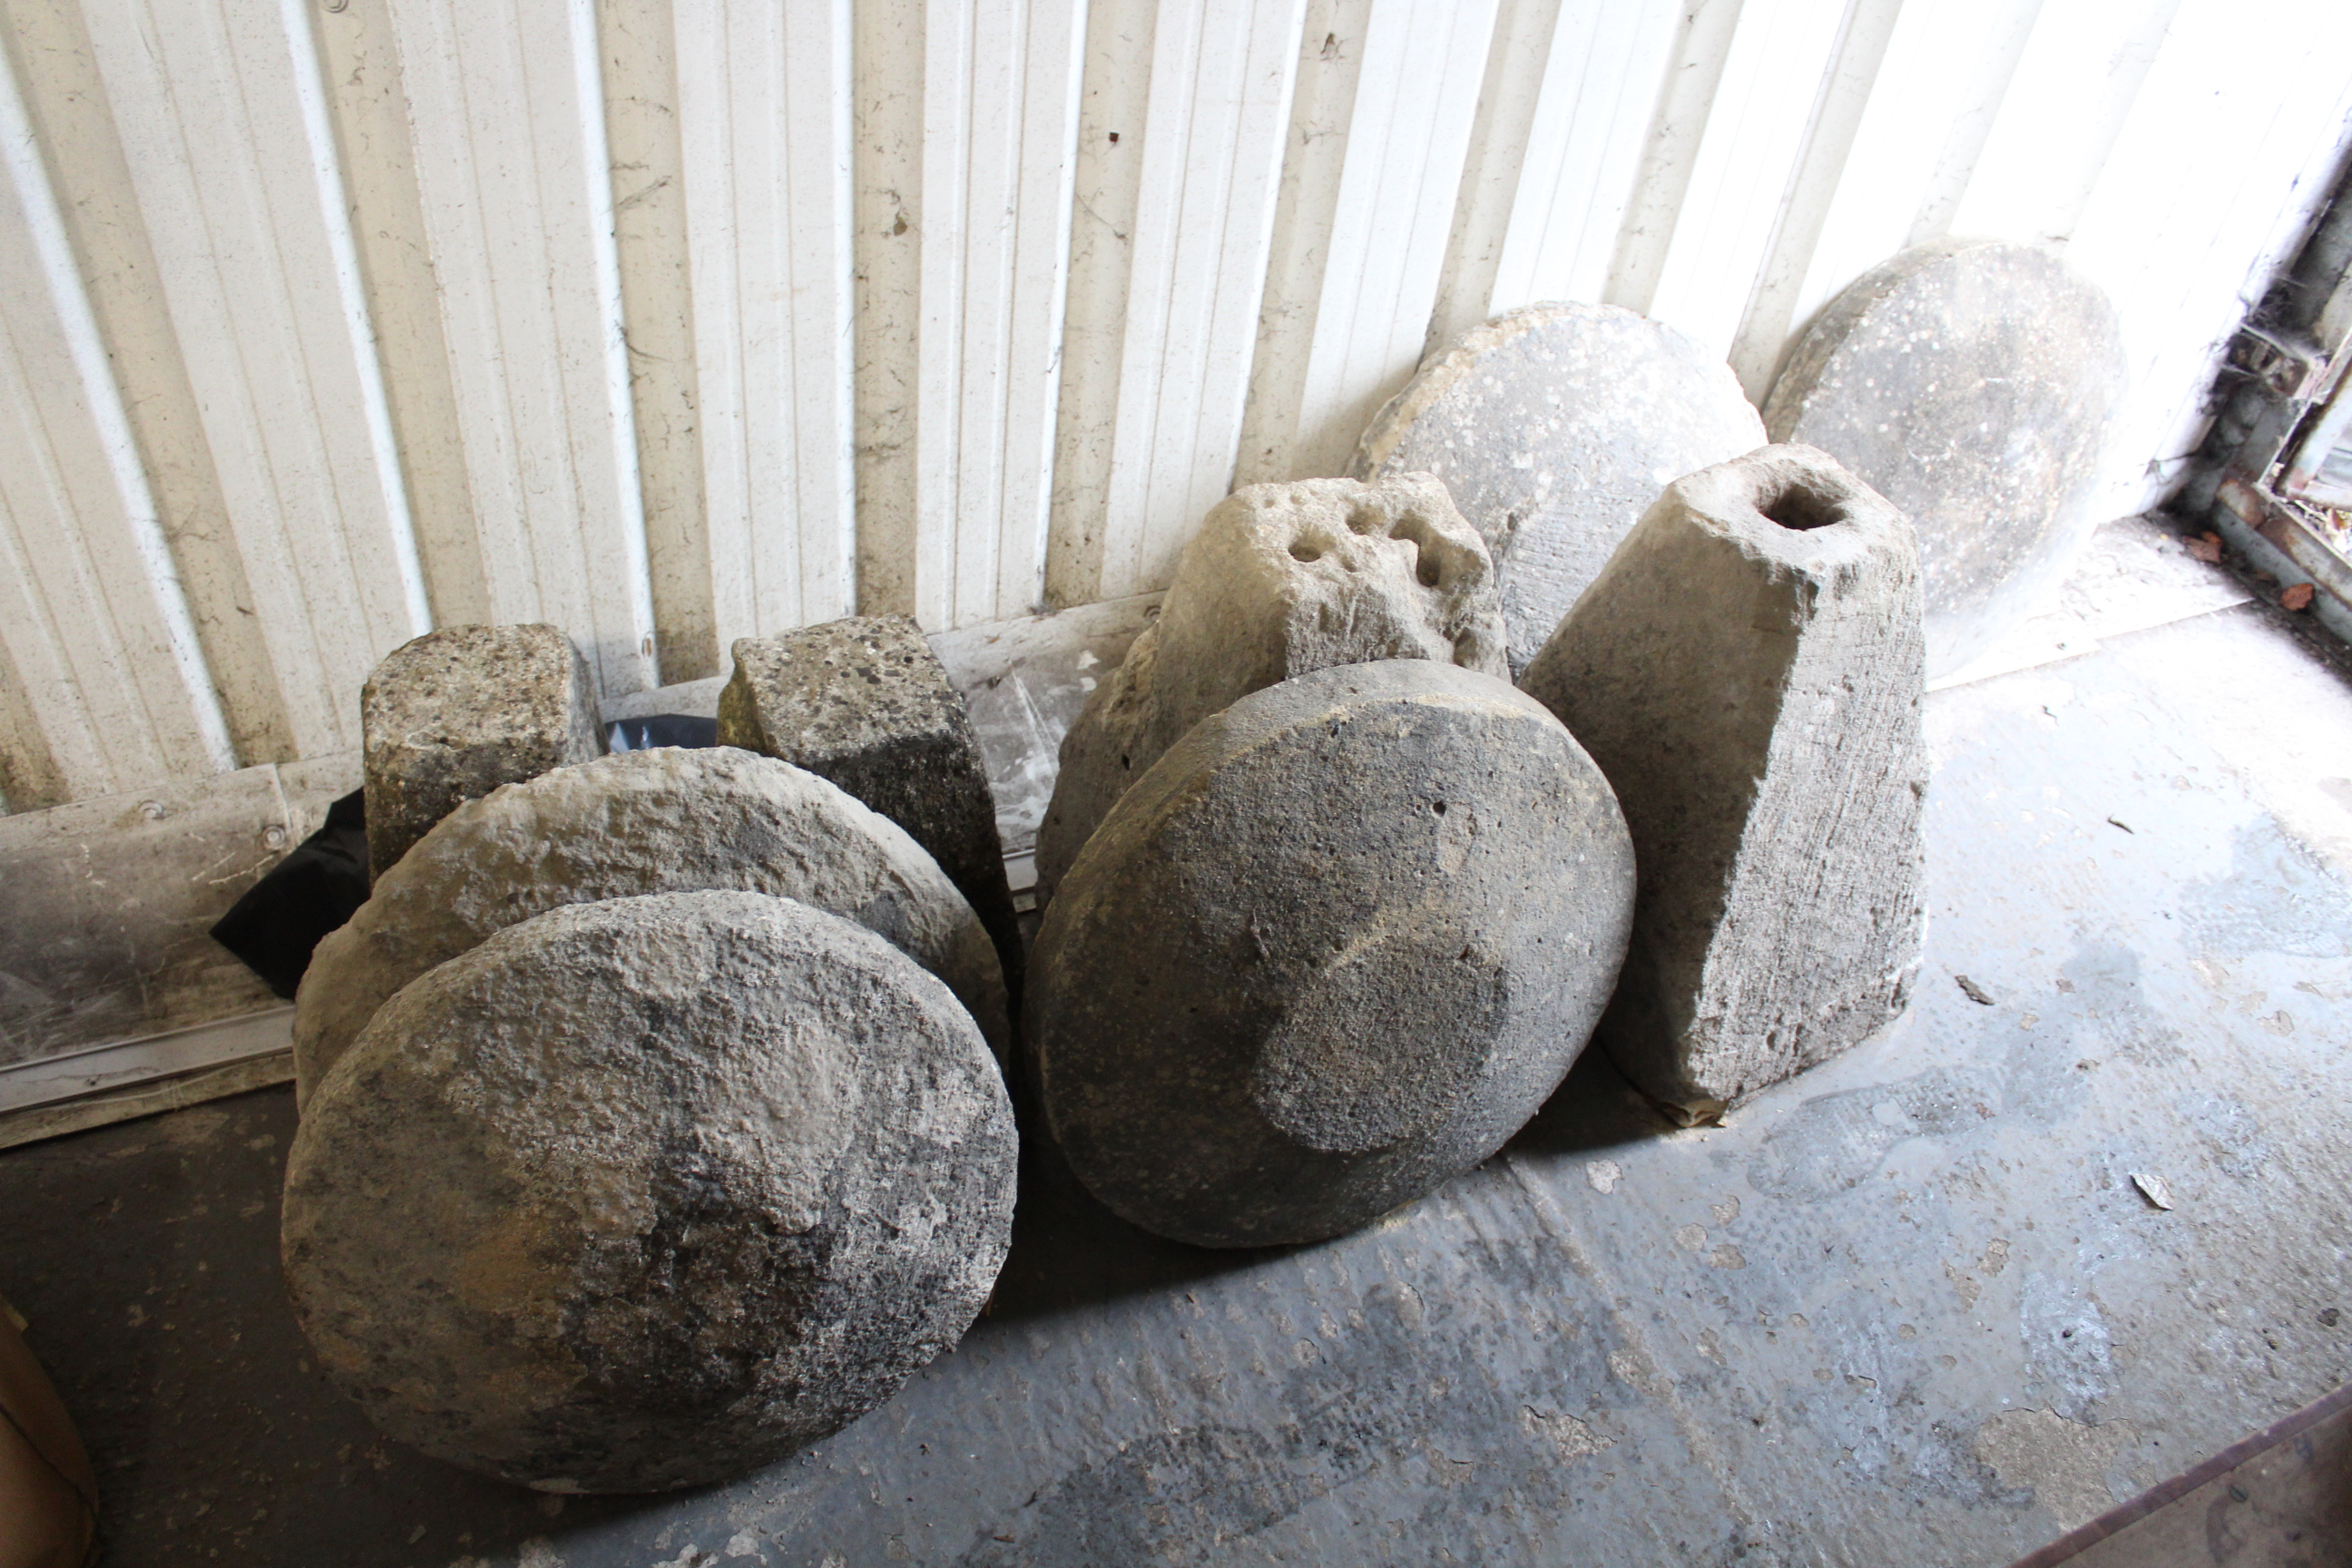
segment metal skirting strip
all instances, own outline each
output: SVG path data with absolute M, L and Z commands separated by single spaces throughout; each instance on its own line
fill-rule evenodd
M 0 1149 L 287 1081 L 293 1077 L 290 1006 L 0 1068 Z

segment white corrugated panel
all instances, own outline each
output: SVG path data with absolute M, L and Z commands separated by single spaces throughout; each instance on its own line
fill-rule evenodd
M 84 0 L 89 36 L 150 241 L 173 262 L 158 278 L 203 418 L 204 430 L 297 754 L 313 756 L 359 744 L 357 686 L 383 653 L 429 628 L 430 620 L 306 6 L 297 0 L 266 7 L 237 0 Z
M 17 807 L 126 790 L 157 779 L 232 769 L 236 761 L 100 332 L 75 268 L 59 205 L 12 68 L 0 73 L 0 158 L 6 172 L 5 206 L 0 206 L 0 651 L 5 651 L 6 736 L 0 736 L 0 785 Z
M 1229 489 L 1255 336 L 1297 58 L 1303 0 L 1109 0 L 1092 6 L 1088 89 L 1083 109 L 1056 459 L 1051 597 L 1065 605 L 1117 597 L 1164 583 L 1192 527 Z
M 432 259 L 472 518 L 480 548 L 489 614 L 499 622 L 549 621 L 573 637 L 608 694 L 655 684 L 653 616 L 625 353 L 594 12 L 589 0 L 403 0 L 390 6 L 407 93 L 425 242 Z
M 434 622 L 548 619 L 581 643 L 608 696 L 723 671 L 725 641 L 858 610 L 911 612 L 933 631 L 1161 587 L 1198 518 L 1234 482 L 1338 471 L 1365 420 L 1431 347 L 1495 311 L 1553 297 L 1601 299 L 1654 313 L 1723 353 L 1759 397 L 1804 322 L 1860 273 L 1907 244 L 1957 231 L 2058 246 L 2116 300 L 2137 378 L 2105 494 L 2116 512 L 2155 500 L 2197 437 L 2215 353 L 2323 194 L 2352 107 L 2352 11 L 2254 0 L 0 0 L 13 86 L 0 278 L 0 784 L 16 807 L 348 745 L 358 681 L 383 648 Z
M 677 73 L 694 363 L 698 387 L 699 439 L 713 621 L 718 644 L 836 617 L 854 611 L 855 488 L 851 258 L 850 11 L 846 2 L 763 8 L 705 0 L 677 0 Z

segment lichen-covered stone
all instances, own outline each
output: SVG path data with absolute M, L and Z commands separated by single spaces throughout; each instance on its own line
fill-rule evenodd
M 733 646 L 734 670 L 719 701 L 719 742 L 791 763 L 829 780 L 902 827 L 935 859 L 975 910 L 997 947 L 1008 986 L 1018 994 L 1023 951 L 1005 873 L 987 765 L 979 748 L 964 701 L 911 616 L 848 617 L 767 637 L 738 639 Z
M 1916 970 L 1924 928 L 1922 806 L 1929 771 L 1922 727 L 1924 682 L 1918 563 L 1909 526 L 1895 509 L 1816 449 L 1779 445 L 1671 484 L 1528 668 L 1520 684 L 1565 721 L 1612 784 L 1632 833 L 1640 882 L 1633 940 L 1620 984 L 1596 1037 L 1637 1086 L 1696 1119 L 1854 1045 L 1903 1010 Z
M 1025 1033 L 1046 1121 L 1078 1178 L 1112 1210 L 1154 1232 L 1206 1247 L 1309 1241 L 1356 1227 L 1490 1156 L 1545 1101 L 1584 1046 L 1620 966 L 1631 918 L 1634 868 L 1622 817 L 1601 773 L 1548 710 L 1499 679 L 1425 659 L 1329 668 L 1254 693 L 1197 725 L 1118 803 L 1066 876 L 1039 931 Z
M 1212 510 L 1182 554 L 1159 617 L 1091 699 L 1062 742 L 1055 790 L 1037 837 L 1036 862 L 1040 896 L 1049 896 L 1096 826 L 1126 789 L 1194 724 L 1252 691 L 1327 667 L 1383 659 L 1427 659 L 1496 675 L 1506 670 L 1502 631 L 1487 552 L 1438 483 L 1425 475 L 1403 475 L 1372 484 L 1331 478 L 1245 487 Z
M 2094 527 L 2105 434 L 2129 375 L 2115 312 L 2100 288 L 2046 250 L 1996 239 L 1945 239 L 1907 250 L 1864 275 L 1833 300 L 1807 329 L 1774 384 L 1764 415 L 1772 439 L 1820 447 L 1893 503 L 1916 529 L 1923 576 L 1929 677 L 1962 668 L 2055 588 Z
M 451 813 L 380 880 L 352 921 L 320 942 L 299 990 L 293 1037 L 299 1098 L 302 1101 L 389 998 L 416 977 L 477 946 L 497 931 L 557 907 L 635 895 L 723 888 L 791 898 L 872 929 L 948 984 L 1002 1054 L 1011 1040 L 1003 981 L 990 941 L 967 902 L 905 831 L 824 779 L 768 757 L 724 747 L 628 751 L 501 788 Z
M 1000 1073 L 970 1018 L 942 984 L 866 929 L 793 902 L 750 893 L 704 890 L 567 906 L 507 929 L 402 990 L 321 1083 L 291 1147 L 284 1203 L 282 1256 L 297 1317 L 327 1375 L 389 1435 L 446 1460 L 547 1491 L 643 1491 L 706 1484 L 769 1462 L 871 1410 L 960 1336 L 985 1302 L 1008 1247 L 1017 1156 L 1013 1118 Z
M 362 691 L 366 828 L 372 877 L 382 877 L 425 834 L 460 803 L 558 767 L 593 759 L 604 751 L 594 693 L 585 662 L 567 637 L 551 625 L 445 626 L 403 645 L 377 665 Z
M 1549 302 L 1517 310 L 1486 322 L 1424 363 L 1411 383 L 1376 415 L 1360 440 L 1349 471 L 1361 479 L 1423 469 L 1440 478 L 1492 553 L 1514 676 L 1519 673 L 1667 481 L 1764 445 L 1764 426 L 1724 361 L 1672 328 L 1616 306 Z

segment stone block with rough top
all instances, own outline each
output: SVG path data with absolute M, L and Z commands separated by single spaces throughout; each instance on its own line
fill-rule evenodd
M 937 862 L 975 910 L 996 945 L 1009 988 L 1018 992 L 1023 958 L 987 771 L 963 700 L 911 616 L 849 617 L 768 637 L 738 639 L 733 646 L 734 670 L 719 700 L 719 742 L 788 762 L 830 781 L 904 828 Z
M 1499 678 L 1419 658 L 1333 667 L 1257 691 L 1198 724 L 1119 800 L 1070 869 L 1038 932 L 1024 1032 L 1045 1121 L 1077 1177 L 1113 1211 L 1152 1232 L 1204 1247 L 1260 1246 L 1318 1240 L 1368 1223 L 1491 1155 L 1550 1095 L 1585 1044 L 1618 971 L 1632 915 L 1633 855 L 1610 787 L 1565 728 L 1540 705 Z
M 791 901 L 738 891 L 700 891 L 569 905 L 509 928 L 404 987 L 320 1084 L 289 1152 L 280 1244 L 295 1313 L 325 1373 L 386 1433 L 442 1459 L 550 1492 L 648 1491 L 709 1484 L 770 1462 L 870 1411 L 961 1336 L 986 1301 L 1009 1245 L 1017 1159 L 1013 1117 L 998 1068 L 970 1017 L 942 984 L 869 930 Z
M 2115 310 L 2097 285 L 2044 249 L 2000 240 L 1948 238 L 1907 250 L 1865 273 L 1828 304 L 1801 337 L 1765 403 L 1771 439 L 1822 448 L 1902 510 L 1918 535 L 1930 678 L 1958 670 L 2053 593 L 2096 524 L 2105 432 L 2127 387 L 2128 369 Z
M 1822 452 L 1780 445 L 1690 476 L 1669 485 L 1527 670 L 1520 684 L 1565 721 L 1612 784 L 1631 830 L 1640 878 L 1633 933 L 1621 982 L 1596 1037 L 1640 1089 L 1696 1120 L 1854 1045 L 1903 1011 L 1916 970 L 1923 934 L 1924 657 L 1916 547 L 1903 515 Z
M 558 907 L 633 895 L 729 889 L 790 898 L 872 929 L 949 984 L 1002 1056 L 1010 1050 L 1005 991 L 992 943 L 967 902 L 905 831 L 826 781 L 776 760 L 723 747 L 625 752 L 505 786 L 454 810 L 382 879 L 352 921 L 320 942 L 300 985 L 293 1030 L 298 1100 L 302 1102 L 387 1000 L 416 977 L 477 946 L 499 931 Z
M 455 806 L 499 787 L 603 753 L 595 698 L 586 664 L 568 637 L 552 625 L 448 626 L 410 641 L 380 661 L 362 690 L 365 811 L 371 876 L 381 877 Z
M 1195 723 L 1248 694 L 1293 677 L 1337 665 L 1397 658 L 1426 659 L 1492 674 L 1505 672 L 1503 636 L 1486 550 L 1435 479 L 1411 473 L 1370 484 L 1333 478 L 1245 487 L 1213 509 L 1183 552 L 1158 618 L 1092 698 L 1060 745 L 1060 770 L 1035 851 L 1040 895 L 1048 897 L 1088 837 L 1125 790 Z
M 1407 386 L 1377 414 L 1360 438 L 1349 471 L 1360 479 L 1423 469 L 1440 478 L 1492 553 L 1514 676 L 1518 675 L 1666 482 L 1765 444 L 1764 426 L 1723 359 L 1670 327 L 1617 306 L 1570 302 L 1531 305 L 1485 322 L 1426 362 Z

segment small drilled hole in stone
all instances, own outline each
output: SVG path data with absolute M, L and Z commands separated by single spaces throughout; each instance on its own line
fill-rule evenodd
M 1294 541 L 1289 547 L 1289 553 L 1294 559 L 1303 563 L 1310 563 L 1319 558 L 1322 552 L 1318 547 L 1305 542 Z
M 1798 531 L 1808 531 L 1833 524 L 1840 520 L 1838 504 L 1833 499 L 1821 494 L 1801 484 L 1792 484 L 1764 501 L 1759 509 L 1769 521 L 1785 529 Z
M 1433 802 L 1432 808 L 1433 814 L 1439 816 L 1444 816 L 1447 811 L 1447 803 L 1444 801 Z

